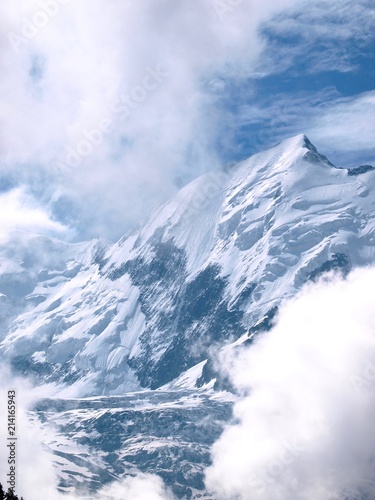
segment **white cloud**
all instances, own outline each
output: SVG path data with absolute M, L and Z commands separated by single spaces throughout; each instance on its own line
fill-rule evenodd
M 304 69 L 305 74 L 313 75 L 320 72 L 330 72 L 334 71 L 345 72 L 356 70 L 358 62 L 356 58 L 361 55 L 374 39 L 375 13 L 373 2 L 366 0 L 359 0 L 354 3 L 349 0 L 319 0 L 315 2 L 300 2 L 295 8 L 272 19 L 267 25 L 267 32 L 280 39 L 297 39 L 298 43 L 291 43 L 284 45 L 273 45 L 273 50 L 268 50 L 264 57 L 260 62 L 260 71 L 271 73 L 288 69 L 296 66 Z
M 324 147 L 332 149 L 335 148 L 343 153 L 354 151 L 364 151 L 368 150 L 374 152 L 375 122 L 373 118 L 375 114 L 375 91 L 348 98 L 343 98 L 336 101 L 313 120 L 307 133 L 314 137 Z
M 1 482 L 6 491 L 9 487 L 7 475 L 10 471 L 8 441 L 7 421 L 8 409 L 8 391 L 15 391 L 15 402 L 16 434 L 17 440 L 15 452 L 16 460 L 15 470 L 16 484 L 16 492 L 30 500 L 36 500 L 42 498 L 53 500 L 59 498 L 56 487 L 57 483 L 55 474 L 50 457 L 43 447 L 42 441 L 45 436 L 37 422 L 31 423 L 27 415 L 27 411 L 38 396 L 42 395 L 40 390 L 35 391 L 27 380 L 13 377 L 5 366 L 0 366 L 0 408 L 3 424 L 0 430 L 0 444 Z
M 283 307 L 276 326 L 271 332 L 264 334 L 249 348 L 226 364 L 236 387 L 242 392 L 243 396 L 233 409 L 237 424 L 228 426 L 213 448 L 213 465 L 207 471 L 207 483 L 217 499 L 261 500 L 318 500 L 374 497 L 375 476 L 373 465 L 375 457 L 375 392 L 374 388 L 375 374 L 375 268 L 354 271 L 345 281 L 337 278 L 306 288 L 300 296 Z
M 124 499 L 141 500 L 172 500 L 172 494 L 167 491 L 160 477 L 153 475 L 140 474 L 137 476 L 128 478 L 122 481 L 103 488 L 98 494 L 98 498 L 104 500 L 120 500 Z
M 67 236 L 67 228 L 58 222 L 52 220 L 51 215 L 30 196 L 27 195 L 24 189 L 17 188 L 4 193 L 0 193 L 0 244 L 4 244 L 10 239 L 10 234 L 14 231 L 23 231 L 42 235 L 59 236 L 63 237 Z
M 259 24 L 296 0 L 251 0 L 239 2 L 231 0 L 203 0 L 199 2 L 169 0 L 126 2 L 47 0 L 13 2 L 4 0 L 0 7 L 1 39 L 0 94 L 6 96 L 0 111 L 2 170 L 29 178 L 37 171 L 48 177 L 51 185 L 47 190 L 58 184 L 77 206 L 82 225 L 90 223 L 92 233 L 118 237 L 127 225 L 147 213 L 150 207 L 163 200 L 175 190 L 174 177 L 192 177 L 217 163 L 214 145 L 220 122 L 211 93 L 205 83 L 219 76 L 226 78 L 241 78 L 251 73 L 264 45 L 258 34 Z M 145 90 L 145 77 L 159 67 L 168 73 L 154 88 Z M 68 162 L 67 154 L 73 150 L 81 153 L 73 168 L 59 168 Z M 126 112 L 120 112 L 117 104 L 130 93 L 131 103 Z M 101 128 L 106 130 L 102 137 L 91 133 Z

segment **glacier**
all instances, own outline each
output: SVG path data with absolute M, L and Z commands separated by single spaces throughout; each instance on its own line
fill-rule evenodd
M 209 448 L 231 416 L 231 406 L 236 396 L 215 363 L 215 356 L 221 349 L 237 349 L 252 342 L 254 336 L 271 327 L 280 304 L 297 293 L 303 285 L 330 271 L 346 274 L 353 268 L 369 265 L 375 261 L 375 171 L 367 165 L 347 169 L 337 168 L 303 135 L 298 135 L 239 163 L 206 173 L 183 188 L 134 230 L 114 244 L 100 239 L 94 241 L 72 244 L 36 235 L 21 235 L 26 244 L 1 247 L 2 260 L 0 290 L 1 358 L 11 366 L 14 373 L 29 377 L 36 385 L 50 384 L 50 397 L 39 402 L 29 415 L 47 428 L 53 424 L 58 430 L 59 441 L 49 444 L 63 488 L 77 487 L 84 483 L 94 490 L 101 484 L 138 471 L 159 473 L 179 498 L 205 498 L 203 470 L 210 463 Z

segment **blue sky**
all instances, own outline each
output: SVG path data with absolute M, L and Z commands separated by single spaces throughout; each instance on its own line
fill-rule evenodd
M 241 159 L 296 134 L 303 133 L 335 164 L 342 167 L 374 162 L 374 123 L 375 93 L 374 85 L 375 9 L 372 1 L 324 0 L 315 1 L 279 0 L 190 0 L 88 1 L 32 0 L 16 3 L 5 0 L 0 7 L 0 60 L 2 105 L 0 109 L 0 185 L 4 194 L 16 188 L 15 198 L 19 212 L 24 197 L 24 210 L 44 209 L 51 220 L 66 225 L 66 238 L 78 240 L 101 236 L 115 240 L 149 214 L 153 208 L 173 195 L 179 187 L 204 172 Z

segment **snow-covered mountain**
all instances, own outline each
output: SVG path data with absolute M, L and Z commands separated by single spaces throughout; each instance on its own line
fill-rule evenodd
M 155 212 L 148 222 L 113 246 L 98 242 L 75 246 L 60 253 L 60 262 L 48 263 L 17 292 L 27 306 L 11 323 L 1 346 L 2 355 L 7 357 L 16 369 L 36 377 L 39 383 L 53 381 L 66 387 L 66 395 L 83 396 L 110 394 L 114 395 L 144 387 L 155 389 L 180 376 L 183 372 L 207 359 L 211 350 L 248 336 L 254 326 L 279 304 L 281 300 L 294 294 L 304 282 L 327 270 L 339 267 L 346 272 L 352 267 L 373 262 L 375 254 L 374 224 L 375 174 L 372 169 L 343 170 L 336 168 L 316 150 L 306 137 L 301 134 L 226 170 L 205 174 L 184 188 L 172 199 Z M 4 301 L 14 299 L 9 280 L 1 289 Z M 45 241 L 45 248 L 33 250 L 33 255 L 50 254 Z
M 207 447 L 219 433 L 219 428 L 197 428 L 198 422 L 211 414 L 218 422 L 228 417 L 228 397 L 215 395 L 213 387 L 224 383 L 215 367 L 215 352 L 224 347 L 249 343 L 256 332 L 269 327 L 281 301 L 296 294 L 303 284 L 334 268 L 346 273 L 354 267 L 375 262 L 375 173 L 373 167 L 363 166 L 347 170 L 337 168 L 318 152 L 305 136 L 299 135 L 227 169 L 206 173 L 185 187 L 153 214 L 147 222 L 115 244 L 97 241 L 74 245 L 43 240 L 42 255 L 50 255 L 49 245 L 56 250 L 57 260 L 37 258 L 27 273 L 20 265 L 18 274 L 3 273 L 0 304 L 4 309 L 4 335 L 0 346 L 1 356 L 8 360 L 14 370 L 32 377 L 39 384 L 54 382 L 63 401 L 42 401 L 35 414 L 43 420 L 43 407 L 49 406 L 64 435 L 73 439 L 78 433 L 82 454 L 74 447 L 63 458 L 76 466 L 69 478 L 61 476 L 68 483 L 84 476 L 87 465 L 83 458 L 89 448 L 98 459 L 89 466 L 92 482 L 121 476 L 134 467 L 144 471 L 161 473 L 169 484 L 179 485 L 181 496 L 202 488 L 202 467 L 209 462 Z M 186 467 L 177 481 L 172 461 L 184 458 Z M 168 434 L 163 431 L 173 420 L 182 424 Z M 129 420 L 140 424 L 137 433 L 124 424 Z M 143 409 L 156 417 L 144 423 Z M 72 402 L 69 398 L 106 397 Z M 112 423 L 119 428 L 111 438 Z M 23 277 L 22 286 L 16 286 L 18 276 Z M 87 428 L 83 436 L 82 417 Z M 37 247 L 31 254 L 40 255 Z M 117 442 L 103 446 L 111 439 Z

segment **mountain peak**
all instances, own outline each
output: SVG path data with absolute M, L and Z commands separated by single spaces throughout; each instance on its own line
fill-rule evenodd
M 326 156 L 320 153 L 314 145 L 305 134 L 299 134 L 291 138 L 285 140 L 280 143 L 281 146 L 284 146 L 285 149 L 303 149 L 308 151 L 303 154 L 303 159 L 312 163 L 322 163 L 329 167 L 338 168 L 330 162 Z
M 264 162 L 267 168 L 278 168 L 278 164 L 282 169 L 287 157 L 292 164 L 299 160 L 304 160 L 311 164 L 319 164 L 326 167 L 333 168 L 337 168 L 328 159 L 325 155 L 321 154 L 310 140 L 305 134 L 298 134 L 298 135 L 284 139 L 269 149 L 258 153 L 245 160 L 258 168 L 263 172 L 266 170 L 260 165 Z M 276 158 L 282 159 L 281 162 L 276 161 Z
M 306 135 L 302 134 L 301 135 L 297 137 L 301 137 L 301 142 L 303 143 L 303 147 L 304 147 L 310 150 L 316 150 L 316 148 L 309 139 Z
M 285 149 L 289 149 L 302 148 L 310 150 L 316 152 L 317 150 L 316 148 L 305 134 L 302 133 L 295 136 L 290 137 L 279 142 L 275 147 L 279 147 L 282 146 L 284 150 Z
M 116 394 L 145 387 L 152 388 L 160 387 L 207 358 L 210 343 L 221 345 L 236 341 L 285 297 L 291 295 L 305 282 L 327 269 L 348 268 L 349 264 L 364 265 L 375 260 L 375 251 L 368 236 L 373 227 L 368 212 L 375 189 L 374 178 L 371 174 L 358 183 L 344 169 L 334 169 L 303 133 L 243 161 L 234 168 L 204 174 L 186 186 L 160 208 L 139 228 L 113 245 L 99 241 L 74 248 L 68 245 L 64 252 L 57 246 L 53 253 L 65 258 L 52 260 L 50 247 L 38 246 L 31 258 L 27 252 L 18 259 L 32 264 L 31 271 L 13 261 L 13 245 L 5 257 L 18 268 L 10 273 L 7 267 L 0 293 L 8 297 L 9 309 L 15 302 L 22 314 L 6 318 L 9 332 L 0 345 L 0 354 L 27 366 L 36 379 L 63 385 L 70 381 L 65 394 L 84 396 L 102 394 Z M 348 249 L 353 238 L 362 238 L 364 250 Z M 37 261 L 34 255 L 38 251 L 49 258 Z M 370 168 L 362 165 L 361 172 Z

